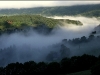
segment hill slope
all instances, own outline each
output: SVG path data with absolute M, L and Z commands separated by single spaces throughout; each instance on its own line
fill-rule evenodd
M 69 75 L 91 75 L 91 74 L 90 70 L 85 70 L 87 71 L 75 72 L 77 73 L 66 74 Z
M 44 7 L 30 8 L 15 9 L 1 9 L 0 12 L 1 15 L 7 15 L 22 14 L 34 14 L 49 15 L 49 16 L 56 15 L 77 15 L 85 13 L 92 12 L 92 11 L 96 13 L 99 13 L 96 11 L 100 11 L 100 4 L 94 4 L 90 5 L 82 5 L 68 6 L 64 6 L 50 7 Z M 91 15 L 93 16 L 97 16 L 98 15 Z M 99 14 L 98 17 L 99 16 L 100 16 Z
M 81 22 L 76 20 L 62 19 L 56 19 L 48 18 L 38 15 L 16 15 L 14 16 L 1 16 L 0 19 L 0 31 L 2 32 L 3 31 L 10 30 L 19 29 L 23 29 L 24 28 L 25 30 L 25 26 L 27 29 L 27 27 L 31 27 L 35 28 L 40 27 L 44 27 L 48 29 L 51 28 L 51 29 L 55 27 L 55 26 L 59 24 L 59 25 L 63 25 L 63 23 L 72 24 L 78 25 L 82 25 L 82 23 Z

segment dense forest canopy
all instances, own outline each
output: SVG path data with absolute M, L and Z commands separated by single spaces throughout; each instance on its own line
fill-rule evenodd
M 80 21 L 76 20 L 62 19 L 56 19 L 48 18 L 38 15 L 16 15 L 12 16 L 1 16 L 0 19 L 0 31 L 3 32 L 3 31 L 6 32 L 4 31 L 9 30 L 22 29 L 28 27 L 36 27 L 34 28 L 41 26 L 46 26 L 48 28 L 53 28 L 57 26 L 58 25 L 63 25 L 63 23 L 69 24 L 82 25 L 83 25 Z

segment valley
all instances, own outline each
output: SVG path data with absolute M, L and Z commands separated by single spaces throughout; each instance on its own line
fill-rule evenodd
M 34 74 L 36 75 L 40 73 L 42 74 L 46 74 L 47 75 L 48 73 L 54 75 L 52 74 L 59 75 L 81 75 L 79 74 L 88 75 L 95 75 L 100 74 L 99 71 L 100 63 L 100 13 L 99 15 L 100 9 L 100 4 L 82 4 L 84 5 L 78 4 L 80 5 L 62 6 L 48 6 L 42 7 L 44 6 L 38 7 L 17 8 L 1 8 L 0 11 L 0 62 L 0 75 L 11 75 Z

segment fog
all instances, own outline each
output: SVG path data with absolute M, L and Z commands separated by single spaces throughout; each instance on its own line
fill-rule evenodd
M 58 32 L 63 35 L 63 34 L 66 35 L 66 37 L 67 39 L 73 39 L 74 38 L 80 37 L 84 35 L 84 36 L 87 36 L 88 37 L 90 33 L 94 30 L 94 28 L 100 24 L 100 20 L 98 20 L 99 19 L 94 17 L 93 18 L 87 18 L 87 17 L 80 16 L 79 18 L 78 16 L 74 16 L 74 17 L 73 16 L 63 16 L 61 17 L 61 16 L 48 17 L 48 18 L 54 18 L 54 19 L 70 19 L 70 20 L 78 20 L 84 24 L 81 27 L 79 24 L 78 26 L 72 24 L 64 24 L 64 26 L 60 26 L 60 30 L 59 29 L 55 30 L 58 33 Z M 67 35 L 66 34 L 67 34 Z
M 67 39 L 80 38 L 83 36 L 86 36 L 88 39 L 88 37 L 95 27 L 99 25 L 100 24 L 100 20 L 99 20 L 96 18 L 77 17 L 69 16 L 65 16 L 61 17 L 56 16 L 51 18 L 60 19 L 60 18 L 65 19 L 69 19 L 78 20 L 82 22 L 83 24 L 82 26 L 78 26 L 71 24 L 65 24 L 62 26 L 58 25 L 47 35 L 42 34 L 35 31 L 36 30 L 30 29 L 29 31 L 25 32 L 17 32 L 10 34 L 2 34 L 0 37 L 0 59 L 2 62 L 1 61 L 0 66 L 5 66 L 9 63 L 17 62 L 21 62 L 23 63 L 27 61 L 31 61 L 32 60 L 36 62 L 40 62 L 43 61 L 48 62 L 50 57 L 50 61 L 57 61 L 61 60 L 61 53 L 60 53 L 62 42 L 63 39 Z M 79 49 L 79 45 L 74 46 L 70 44 L 66 43 L 63 45 L 70 49 L 68 57 L 70 57 L 76 55 L 81 55 L 85 53 L 89 54 L 93 54 L 92 50 L 90 49 L 94 49 L 99 47 L 99 45 L 97 45 L 99 42 L 96 40 L 94 40 L 88 43 L 84 43 L 80 44 L 80 48 Z M 51 54 L 49 57 L 48 54 L 53 53 L 55 54 Z M 97 51 L 94 55 L 96 55 L 96 53 L 100 54 Z M 95 46 L 94 43 L 98 43 Z M 55 55 L 54 57 L 52 56 Z M 48 58 L 46 57 L 48 56 Z M 55 53 L 56 52 L 56 55 Z

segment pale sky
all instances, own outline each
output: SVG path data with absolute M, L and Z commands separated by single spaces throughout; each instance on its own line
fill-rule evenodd
M 0 8 L 26 8 L 35 7 L 39 7 L 52 6 L 69 6 L 74 5 L 87 4 L 100 4 L 100 1 L 0 1 Z

